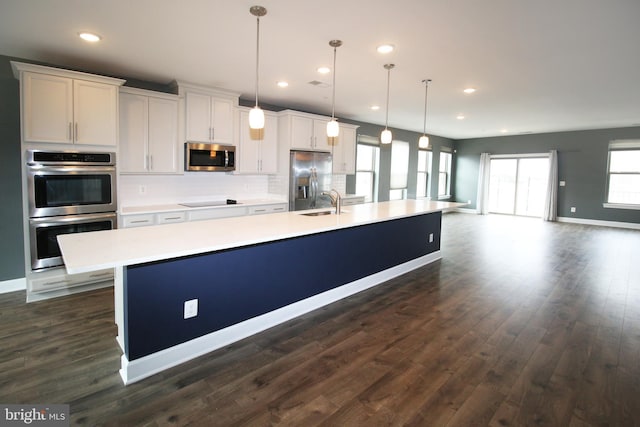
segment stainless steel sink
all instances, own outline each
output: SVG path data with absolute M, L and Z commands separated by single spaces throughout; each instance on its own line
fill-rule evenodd
M 320 211 L 316 212 L 303 213 L 300 215 L 309 216 L 319 216 L 335 214 L 333 211 Z
M 319 216 L 330 215 L 334 215 L 336 214 L 334 210 L 329 210 L 327 211 L 318 211 L 305 213 L 301 213 L 300 215 L 307 216 Z M 347 213 L 349 211 L 341 210 L 340 214 Z

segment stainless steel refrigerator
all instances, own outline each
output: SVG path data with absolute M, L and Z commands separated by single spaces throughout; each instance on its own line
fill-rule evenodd
M 332 158 L 331 153 L 302 151 L 290 151 L 289 211 L 293 211 L 327 207 L 331 207 L 331 201 L 329 197 L 321 194 L 324 191 L 329 191 L 332 187 Z

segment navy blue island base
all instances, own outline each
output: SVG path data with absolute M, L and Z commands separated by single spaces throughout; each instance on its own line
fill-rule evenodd
M 350 284 L 432 254 L 438 255 L 422 264 L 439 258 L 441 222 L 442 212 L 423 214 L 238 248 L 123 267 L 124 355 L 128 363 L 156 354 L 243 322 Z M 184 302 L 193 299 L 198 299 L 198 315 L 184 320 Z

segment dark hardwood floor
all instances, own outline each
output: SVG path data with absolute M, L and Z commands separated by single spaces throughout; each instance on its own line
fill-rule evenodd
M 428 426 L 640 426 L 640 231 L 543 222 L 528 218 L 448 214 L 443 217 L 442 260 L 369 290 L 127 387 L 123 386 L 118 374 L 120 353 L 114 339 L 112 290 L 103 290 L 26 305 L 23 292 L 0 295 L 0 403 L 70 403 L 72 425 L 160 426 L 165 425 L 227 425 L 362 426 L 393 425 Z

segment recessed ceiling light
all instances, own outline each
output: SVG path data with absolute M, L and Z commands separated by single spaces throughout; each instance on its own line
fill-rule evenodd
M 390 44 L 384 44 L 377 47 L 377 52 L 382 54 L 386 54 L 391 52 L 394 50 L 394 46 Z
M 369 108 L 372 110 L 376 111 L 380 109 L 380 106 L 378 105 L 373 105 Z
M 501 129 L 500 132 L 502 133 L 506 133 L 509 131 L 506 129 Z
M 288 82 L 284 81 L 278 81 L 277 84 L 277 86 L 283 88 L 288 87 Z
M 331 72 L 330 68 L 326 67 L 319 67 L 317 70 L 317 72 L 323 74 L 327 74 Z
M 85 32 L 81 32 L 77 34 L 79 37 L 88 42 L 97 42 L 101 40 L 101 36 L 98 35 L 93 33 Z
M 456 116 L 456 119 L 461 120 L 465 119 L 465 116 L 461 114 L 460 114 Z
M 469 94 L 473 93 L 477 90 L 474 88 L 468 87 L 470 88 L 465 88 L 463 91 L 464 93 Z

